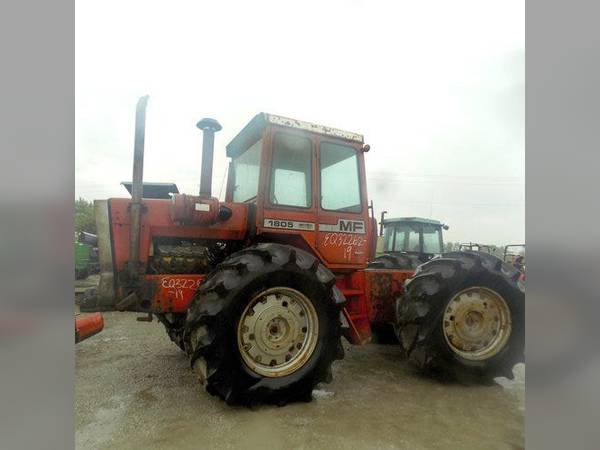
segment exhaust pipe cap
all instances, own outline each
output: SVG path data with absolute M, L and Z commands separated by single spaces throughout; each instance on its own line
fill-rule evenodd
M 215 132 L 219 131 L 223 128 L 222 127 L 217 120 L 210 118 L 203 118 L 198 122 L 196 126 L 200 129 L 204 131 L 207 130 L 211 130 Z

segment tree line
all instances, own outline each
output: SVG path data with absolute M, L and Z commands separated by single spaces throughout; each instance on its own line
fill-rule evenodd
M 89 233 L 96 234 L 96 225 L 94 213 L 94 209 L 93 202 L 85 200 L 85 199 L 81 197 L 75 201 L 75 230 L 77 233 L 84 231 Z

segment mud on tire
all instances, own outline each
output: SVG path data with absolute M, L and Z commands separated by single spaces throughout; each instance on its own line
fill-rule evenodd
M 414 277 L 407 282 L 405 295 L 397 300 L 397 335 L 409 360 L 420 369 L 438 377 L 470 383 L 477 382 L 490 382 L 494 377 L 504 376 L 513 379 L 513 365 L 524 360 L 524 289 L 519 280 L 520 272 L 490 254 L 469 251 L 447 253 L 418 267 Z M 453 327 L 452 308 L 461 304 L 463 292 L 475 293 L 476 308 L 489 308 L 484 300 L 496 294 L 504 301 L 496 301 L 508 312 L 508 327 L 488 328 L 497 331 L 495 336 L 503 336 L 499 343 L 490 353 L 485 353 L 487 341 L 477 343 L 481 346 L 484 357 L 474 357 L 474 352 L 461 353 L 449 334 L 448 327 Z M 487 316 L 498 322 L 492 314 L 500 315 L 493 309 Z M 502 329 L 510 329 L 510 333 L 503 333 Z M 478 300 L 478 290 L 483 296 Z
M 345 299 L 335 285 L 335 276 L 310 254 L 290 246 L 275 244 L 259 244 L 233 254 L 219 264 L 200 287 L 192 302 L 186 318 L 184 341 L 192 366 L 210 394 L 220 397 L 229 404 L 253 405 L 260 403 L 269 403 L 281 405 L 298 400 L 309 401 L 314 386 L 318 383 L 332 381 L 331 365 L 334 360 L 343 358 L 339 314 Z M 275 287 L 283 287 L 296 290 L 310 300 L 318 318 L 318 335 L 314 349 L 304 364 L 292 373 L 276 377 L 261 375 L 254 371 L 244 362 L 238 346 L 238 324 L 250 301 L 260 293 Z
M 186 318 L 185 314 L 180 313 L 176 314 L 156 314 L 157 319 L 162 323 L 165 328 L 166 333 L 174 344 L 178 346 L 181 350 L 186 351 L 186 350 L 183 338 L 184 333 L 185 319 Z

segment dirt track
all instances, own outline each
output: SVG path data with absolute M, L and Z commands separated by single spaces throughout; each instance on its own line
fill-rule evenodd
M 105 330 L 76 346 L 76 445 L 78 449 L 248 448 L 373 448 L 516 449 L 524 446 L 524 365 L 515 367 L 515 380 L 498 379 L 500 385 L 475 387 L 441 384 L 414 374 L 408 365 L 400 361 L 398 347 L 385 345 L 350 346 L 345 340 L 346 358 L 334 365 L 334 382 L 313 391 L 314 402 L 289 405 L 283 408 L 264 406 L 253 411 L 245 408 L 232 408 L 204 392 L 190 369 L 185 355 L 169 340 L 160 324 L 137 322 L 134 313 L 105 313 Z

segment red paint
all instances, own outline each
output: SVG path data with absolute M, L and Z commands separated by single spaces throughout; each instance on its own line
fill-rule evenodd
M 404 293 L 404 282 L 409 278 L 413 276 L 414 272 L 406 270 L 387 269 L 365 270 L 365 292 L 369 299 L 369 322 L 388 323 L 395 323 L 395 313 L 396 299 Z
M 215 198 L 207 198 L 196 196 L 192 196 L 184 194 L 174 194 L 172 198 L 171 217 L 174 222 L 180 224 L 191 224 L 204 225 L 213 224 L 217 221 L 219 210 L 219 201 Z
M 78 343 L 98 333 L 103 330 L 104 323 L 102 313 L 93 313 L 91 314 L 79 314 L 75 316 L 75 341 Z
M 143 199 L 144 208 L 142 212 L 140 242 L 140 259 L 142 263 L 148 263 L 150 249 L 153 237 L 203 238 L 208 239 L 241 240 L 246 236 L 246 220 L 249 205 L 224 203 L 223 205 L 231 209 L 233 213 L 230 219 L 209 225 L 182 225 L 174 221 L 171 214 L 172 200 L 156 199 Z M 129 227 L 130 221 L 128 211 L 129 199 L 114 198 L 109 201 L 111 220 L 111 229 L 113 244 L 113 256 L 116 272 L 120 272 L 124 267 L 129 255 Z
M 185 275 L 148 275 L 144 277 L 144 280 L 151 282 L 155 289 L 151 302 L 153 311 L 162 312 L 172 312 L 179 313 L 186 312 L 196 291 L 198 286 L 203 282 L 206 275 L 187 274 Z

